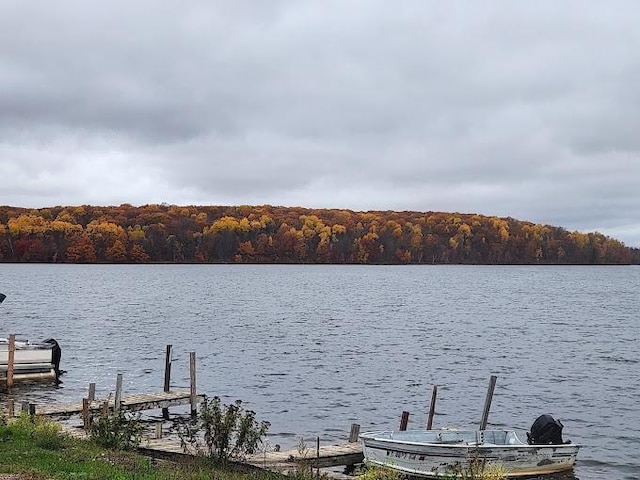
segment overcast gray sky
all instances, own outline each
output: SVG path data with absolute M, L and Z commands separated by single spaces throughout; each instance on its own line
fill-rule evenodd
M 178 1 L 0 0 L 0 204 L 30 207 L 63 205 L 176 204 L 262 204 L 332 208 L 463 212 L 505 216 L 583 231 L 598 231 L 640 248 L 640 1 L 526 1 L 328 0 Z

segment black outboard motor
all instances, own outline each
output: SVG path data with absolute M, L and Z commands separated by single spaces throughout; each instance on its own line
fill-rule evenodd
M 52 352 L 52 359 L 56 375 L 56 380 L 61 375 L 66 372 L 60 369 L 61 349 L 58 343 L 55 339 L 48 339 L 43 342 L 53 345 Z
M 529 444 L 534 445 L 563 444 L 562 435 L 563 425 L 560 421 L 555 419 L 550 415 L 545 414 L 537 418 L 531 427 L 531 433 L 527 432 L 527 439 Z

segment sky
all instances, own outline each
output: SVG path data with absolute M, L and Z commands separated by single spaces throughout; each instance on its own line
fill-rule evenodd
M 0 5 L 0 204 L 33 208 L 89 204 L 270 205 L 366 210 L 404 210 L 472 213 L 513 218 L 586 232 L 597 231 L 640 248 L 640 63 L 640 1 L 543 1 L 315 0 L 125 0 L 1 0 Z

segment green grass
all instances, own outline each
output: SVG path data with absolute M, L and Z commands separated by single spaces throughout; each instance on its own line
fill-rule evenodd
M 179 479 L 192 480 L 207 479 L 230 480 L 266 480 L 274 476 L 262 472 L 246 474 L 220 470 L 213 470 L 205 458 L 195 458 L 187 463 L 159 462 L 131 451 L 110 450 L 99 446 L 94 442 L 72 439 L 60 434 L 58 425 L 49 421 L 37 419 L 34 423 L 25 415 L 8 425 L 0 425 L 0 474 L 23 474 L 25 478 L 40 479 L 84 479 L 109 480 L 114 479 L 159 480 Z

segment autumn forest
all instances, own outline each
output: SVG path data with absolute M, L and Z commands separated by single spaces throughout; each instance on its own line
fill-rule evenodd
M 570 232 L 560 227 L 536 224 L 511 218 L 502 218 L 471 214 L 431 212 L 356 212 L 348 210 L 295 208 L 267 206 L 192 206 L 150 205 L 138 207 L 125 204 L 115 207 L 80 206 L 34 209 L 0 206 L 0 262 L 117 263 L 307 263 L 364 264 L 640 264 L 640 251 L 599 233 Z

